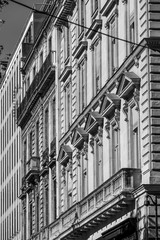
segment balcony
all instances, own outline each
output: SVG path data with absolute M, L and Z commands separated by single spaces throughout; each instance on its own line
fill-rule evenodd
M 73 206 L 61 215 L 59 220 L 50 225 L 49 230 L 49 234 L 51 238 L 56 236 L 60 231 L 59 237 L 62 239 L 69 238 L 67 239 L 82 237 L 83 239 L 83 234 L 96 231 L 106 225 L 112 222 L 123 215 L 134 209 L 134 205 L 135 203 L 132 191 L 140 185 L 141 181 L 141 174 L 140 169 L 132 169 L 126 168 L 122 169 L 109 179 L 105 182 L 98 188 L 85 197 L 85 198 L 78 203 Z
M 29 88 L 28 89 L 24 98 L 19 106 L 17 110 L 17 117 L 18 125 L 22 127 L 23 127 L 26 122 L 28 121 L 31 116 L 31 111 L 37 101 L 38 101 L 39 97 L 43 97 L 51 86 L 52 84 L 54 88 L 55 82 L 55 65 L 54 67 L 55 59 L 55 51 L 49 53 L 39 71 L 34 78 Z
M 34 182 L 35 179 L 39 179 L 40 162 L 40 158 L 35 156 L 32 156 L 27 163 L 27 167 L 26 180 L 28 182 Z
M 62 0 L 60 1 L 59 2 L 59 6 L 58 11 L 55 15 L 57 16 L 55 20 L 55 24 L 56 26 L 65 25 L 67 24 L 67 16 L 72 15 L 73 10 L 75 6 L 75 2 L 72 0 Z

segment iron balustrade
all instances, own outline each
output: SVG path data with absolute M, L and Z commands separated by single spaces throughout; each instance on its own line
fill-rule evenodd
M 60 233 L 61 237 L 69 236 L 70 232 L 72 235 L 74 225 L 77 221 L 79 226 L 86 224 L 86 229 L 89 222 L 90 227 L 92 223 L 90 223 L 93 219 L 93 213 L 95 220 L 98 216 L 98 218 L 106 212 L 113 208 L 114 208 L 112 215 L 117 213 L 114 213 L 115 205 L 119 203 L 123 204 L 123 201 L 130 201 L 132 198 L 133 200 L 132 191 L 141 184 L 141 169 L 126 168 L 118 171 L 117 173 L 107 180 L 100 186 L 88 195 L 82 200 L 74 205 L 66 211 L 60 215 L 59 219 L 58 219 L 49 226 L 49 236 L 57 238 Z M 110 215 L 108 212 L 108 217 L 110 220 Z M 121 195 L 121 198 L 117 197 Z M 105 217 L 107 218 L 107 213 Z
M 54 81 L 55 80 L 55 68 L 54 68 L 56 60 L 56 52 L 54 51 L 50 51 L 44 62 L 41 67 L 39 71 L 35 76 L 31 84 L 26 92 L 26 94 L 19 106 L 17 110 L 17 120 L 19 121 L 21 117 L 25 114 L 26 114 L 27 109 L 31 108 L 32 105 L 36 102 L 40 95 L 41 94 L 45 94 L 45 93 L 48 89 L 48 88 L 53 82 L 53 81 L 51 81 L 52 76 Z

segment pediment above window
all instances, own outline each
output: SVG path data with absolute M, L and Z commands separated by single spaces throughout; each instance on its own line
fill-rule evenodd
M 89 113 L 89 114 L 87 118 L 86 124 L 84 129 L 85 129 L 86 132 L 94 135 L 97 133 L 98 129 L 98 127 L 103 125 L 103 117 L 97 112 L 93 112 Z
M 68 145 L 62 145 L 60 149 L 59 156 L 58 155 L 58 160 L 60 163 L 61 164 L 64 166 L 66 166 L 70 158 L 71 160 L 72 158 L 72 150 L 70 146 Z
M 86 37 L 89 39 L 93 39 L 93 38 L 96 34 L 98 30 L 102 28 L 102 20 L 100 19 L 95 19 L 92 24 L 88 31 L 86 33 Z
M 100 109 L 100 114 L 103 116 L 101 117 L 105 117 L 110 118 L 111 114 L 112 116 L 113 114 L 116 108 L 117 109 L 119 110 L 120 108 L 120 101 L 121 103 L 120 97 L 113 93 L 109 93 L 107 94 L 103 97 L 103 98 Z
M 86 49 L 87 51 L 88 43 L 87 41 L 80 41 L 73 54 L 75 57 L 76 58 L 78 59 L 82 54 Z
M 133 72 L 127 72 L 123 74 L 120 80 L 118 85 L 117 92 L 116 94 L 125 99 L 131 98 L 129 97 L 132 95 L 135 88 L 139 89 L 140 85 L 140 78 Z
M 72 139 L 72 145 L 77 148 L 79 149 L 83 147 L 84 140 L 86 142 L 88 142 L 88 133 L 82 128 L 76 128 Z
M 72 72 L 72 67 L 70 66 L 65 66 L 65 67 L 59 78 L 61 80 L 59 81 L 65 82 L 66 80 Z
M 111 10 L 115 7 L 114 6 L 118 4 L 118 0 L 113 0 L 111 1 L 106 1 L 106 2 L 100 11 L 100 12 L 102 15 L 103 16 L 107 16 L 109 12 L 110 14 Z

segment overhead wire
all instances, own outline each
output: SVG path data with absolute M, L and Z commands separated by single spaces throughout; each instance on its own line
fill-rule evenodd
M 125 39 L 110 35 L 110 34 L 105 33 L 101 31 L 96 30 L 90 27 L 85 26 L 75 22 L 71 21 L 67 19 L 67 20 L 62 18 L 58 16 L 56 16 L 47 12 L 42 11 L 29 6 L 25 4 L 15 0 L 9 0 L 9 1 L 17 4 L 23 7 L 30 9 L 32 11 L 39 13 L 44 14 L 49 16 L 60 20 L 64 22 L 69 22 L 67 23 L 73 24 L 80 27 L 84 28 L 88 30 L 91 30 L 102 35 L 106 36 L 110 38 L 112 38 L 116 40 L 125 42 L 136 46 L 140 46 L 144 48 L 148 48 L 148 46 L 146 45 L 144 45 L 130 41 Z

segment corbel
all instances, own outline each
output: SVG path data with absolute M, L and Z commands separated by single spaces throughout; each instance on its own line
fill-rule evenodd
M 80 167 L 80 154 L 81 154 L 80 150 L 77 150 L 76 155 L 77 162 L 79 167 Z
M 106 139 L 107 138 L 110 139 L 110 121 L 108 119 L 105 124 L 105 128 L 107 135 Z
M 91 137 L 89 143 L 91 147 L 91 153 L 95 154 L 94 153 L 94 139 L 95 138 Z
M 135 108 L 138 112 L 139 110 L 139 90 L 136 88 L 135 87 L 133 94 L 133 98 L 136 108 Z
M 65 186 L 66 184 L 66 170 L 64 166 L 62 168 L 62 172 L 63 182 Z
M 85 156 L 85 160 L 88 160 L 88 146 L 87 142 L 84 142 L 84 145 L 82 151 L 82 156 Z
M 125 119 L 124 119 L 127 123 L 128 121 L 128 103 L 125 99 L 125 102 L 124 102 L 122 110 L 125 115 Z

